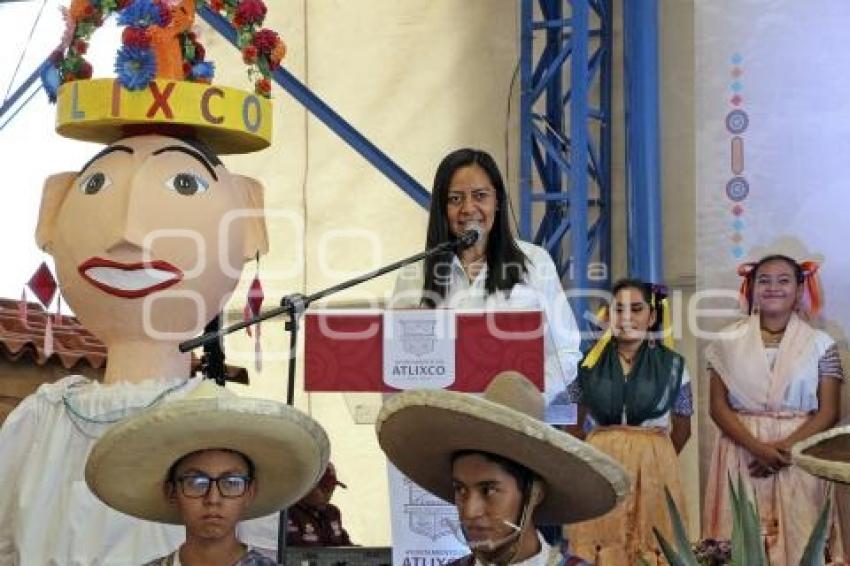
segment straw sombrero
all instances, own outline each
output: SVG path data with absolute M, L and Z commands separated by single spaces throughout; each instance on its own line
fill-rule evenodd
M 303 497 L 322 476 L 328 461 L 329 441 L 323 428 L 309 416 L 294 408 L 275 401 L 240 397 L 210 381 L 205 381 L 185 397 L 141 413 L 110 428 L 95 444 L 86 463 L 85 478 L 91 490 L 106 504 L 120 511 L 143 519 L 165 523 L 182 524 L 181 519 L 174 506 L 169 504 L 163 494 L 163 483 L 171 466 L 186 454 L 205 449 L 230 449 L 246 455 L 255 465 L 257 496 L 246 512 L 245 519 L 266 515 L 288 506 Z
M 810 473 L 826 479 L 850 484 L 850 422 L 847 424 L 830 429 L 812 436 L 794 445 L 792 449 L 792 458 L 794 463 Z
M 516 372 L 503 372 L 494 378 L 482 397 L 444 390 L 414 390 L 403 392 L 389 399 L 382 407 L 376 425 L 379 443 L 391 462 L 412 481 L 446 501 L 453 501 L 454 493 L 451 475 L 453 454 L 462 450 L 478 450 L 502 456 L 527 467 L 545 481 L 545 498 L 534 514 L 538 524 L 559 524 L 583 521 L 606 513 L 625 497 L 629 490 L 629 481 L 626 473 L 616 461 L 588 444 L 550 426 L 542 420 L 544 404 L 542 395 L 528 379 Z

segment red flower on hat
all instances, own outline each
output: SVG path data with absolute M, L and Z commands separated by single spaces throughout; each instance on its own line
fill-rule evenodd
M 205 58 L 205 49 L 199 42 L 194 42 L 194 48 L 195 54 L 194 61 L 203 61 Z
M 145 29 L 137 27 L 126 27 L 122 33 L 122 43 L 128 46 L 142 48 L 146 48 L 150 46 L 150 37 Z
M 92 65 L 86 60 L 82 60 L 82 61 L 77 72 L 77 76 L 81 79 L 89 79 L 92 77 L 93 71 Z
M 81 39 L 77 39 L 72 45 L 73 49 L 79 54 L 86 54 L 88 46 L 87 42 Z
M 157 5 L 159 12 L 161 22 L 158 26 L 164 28 L 170 24 L 172 19 L 172 15 L 170 7 L 164 2 L 158 2 Z
M 253 44 L 259 51 L 261 53 L 265 55 L 271 54 L 279 40 L 278 34 L 272 30 L 264 28 L 260 30 L 254 35 Z
M 271 83 L 268 78 L 264 78 L 258 80 L 255 85 L 255 91 L 260 95 L 268 97 L 271 92 Z
M 266 15 L 267 9 L 262 0 L 242 0 L 237 7 L 234 16 L 234 22 L 237 26 L 252 25 L 261 25 Z
M 258 49 L 253 45 L 249 45 L 244 48 L 242 52 L 243 60 L 246 64 L 251 64 L 256 63 L 258 54 Z

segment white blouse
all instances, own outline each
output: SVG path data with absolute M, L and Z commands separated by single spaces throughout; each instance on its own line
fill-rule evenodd
M 818 392 L 819 380 L 821 376 L 821 362 L 829 350 L 835 345 L 835 341 L 827 333 L 820 330 L 815 330 L 816 334 L 814 348 L 809 353 L 810 358 L 803 363 L 798 364 L 799 372 L 789 384 L 784 395 L 781 410 L 787 411 L 811 413 L 819 409 Z M 731 407 L 737 411 L 756 410 L 761 408 L 748 407 L 730 391 L 728 397 Z M 769 367 L 773 367 L 779 348 L 775 346 L 765 346 L 764 354 L 767 358 Z M 836 379 L 843 380 L 840 365 L 837 374 L 829 376 Z
M 511 310 L 533 309 L 542 311 L 544 316 L 545 396 L 548 404 L 575 379 L 581 358 L 579 330 L 553 261 L 544 248 L 522 241 L 517 241 L 521 250 L 529 260 L 526 280 L 513 288 L 510 294 L 503 292 L 488 295 L 486 288 L 487 265 L 483 266 L 475 278 L 470 281 L 457 256 L 453 256 L 447 297 L 441 307 L 459 309 Z M 422 262 L 408 266 L 401 271 L 396 282 L 391 308 L 409 308 L 419 306 L 423 287 L 423 267 Z

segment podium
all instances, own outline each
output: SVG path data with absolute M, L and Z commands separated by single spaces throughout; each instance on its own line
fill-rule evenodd
M 310 392 L 391 392 L 399 390 L 384 382 L 385 318 L 382 310 L 351 310 L 330 309 L 308 311 L 305 315 L 305 389 Z M 447 389 L 465 392 L 482 392 L 497 374 L 507 369 L 522 372 L 542 391 L 544 383 L 544 349 L 541 310 L 491 311 L 454 310 L 455 358 L 454 381 Z

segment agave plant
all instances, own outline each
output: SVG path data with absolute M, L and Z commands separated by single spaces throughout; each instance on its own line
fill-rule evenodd
M 731 477 L 727 478 L 732 498 L 733 520 L 731 562 L 731 566 L 768 566 L 761 530 L 757 504 L 751 501 L 745 492 L 743 479 L 739 473 L 737 488 L 733 485 Z M 692 548 L 677 508 L 669 491 L 665 488 L 667 503 L 672 523 L 675 546 L 666 540 L 656 527 L 653 530 L 665 557 L 671 566 L 705 566 L 706 562 L 699 560 Z M 828 534 L 828 521 L 831 497 L 827 501 L 813 529 L 801 560 L 800 566 L 822 566 Z

